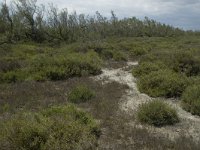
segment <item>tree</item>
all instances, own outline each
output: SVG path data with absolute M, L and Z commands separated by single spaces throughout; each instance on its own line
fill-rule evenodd
M 15 2 L 17 8 L 19 13 L 23 16 L 23 21 L 22 19 L 25 29 L 27 29 L 26 34 L 27 37 L 30 38 L 35 41 L 38 41 L 37 30 L 36 24 L 36 20 L 35 20 L 38 13 L 38 6 L 36 4 L 37 0 L 19 0 Z
M 112 18 L 108 19 L 102 15 L 97 11 L 95 15 L 91 16 L 83 14 L 77 14 L 75 10 L 75 12 L 69 13 L 67 9 L 60 10 L 52 4 L 46 9 L 43 5 L 37 5 L 37 0 L 15 0 L 12 5 L 7 6 L 6 2 L 1 4 L 0 9 L 0 41 L 6 41 L 31 40 L 37 42 L 41 42 L 45 40 L 52 42 L 52 41 L 57 42 L 65 41 L 67 43 L 75 42 L 81 40 L 83 41 L 88 40 L 92 40 L 101 39 L 113 36 L 118 37 L 126 37 L 157 36 L 161 37 L 170 36 L 177 36 L 182 35 L 185 33 L 183 30 L 167 25 L 160 23 L 146 17 L 144 20 L 140 20 L 135 17 L 130 18 L 118 19 L 114 11 L 111 11 L 111 17 Z M 194 34 L 195 33 L 187 32 L 188 33 Z

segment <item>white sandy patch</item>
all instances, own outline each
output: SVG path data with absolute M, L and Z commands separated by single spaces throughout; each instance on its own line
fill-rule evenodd
M 101 80 L 103 84 L 105 84 L 114 81 L 122 84 L 126 84 L 129 88 L 126 92 L 126 94 L 122 96 L 121 101 L 119 105 L 121 110 L 127 113 L 128 114 L 135 114 L 140 104 L 153 100 L 152 98 L 145 94 L 139 92 L 137 88 L 136 79 L 132 75 L 130 68 L 135 66 L 138 65 L 138 62 L 128 62 L 126 67 L 121 68 L 117 69 L 103 69 L 101 75 L 94 77 L 93 76 L 94 80 Z M 137 123 L 139 122 L 135 121 L 130 121 L 129 125 L 133 126 L 137 126 L 139 128 L 148 128 L 150 132 L 152 132 L 155 136 L 158 135 L 162 134 L 164 136 L 168 137 L 173 140 L 175 138 L 177 138 L 183 134 L 188 136 L 188 137 L 192 136 L 195 141 L 199 141 L 200 139 L 200 117 L 198 116 L 194 116 L 187 112 L 182 109 L 180 105 L 179 101 L 170 99 L 164 99 L 164 100 L 177 110 L 178 114 L 181 119 L 181 122 L 173 126 L 168 126 L 159 128 L 151 127 L 147 125 L 142 125 Z

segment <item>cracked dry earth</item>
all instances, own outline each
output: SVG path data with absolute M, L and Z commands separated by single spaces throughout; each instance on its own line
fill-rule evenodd
M 122 113 L 126 115 L 128 115 L 132 114 L 132 115 L 136 114 L 137 109 L 140 104 L 153 100 L 154 99 L 145 94 L 139 92 L 137 88 L 136 82 L 136 78 L 132 77 L 131 70 L 134 66 L 138 65 L 138 62 L 128 62 L 126 67 L 115 69 L 110 68 L 108 69 L 103 69 L 101 75 L 95 77 L 95 80 L 102 81 L 103 85 L 113 81 L 117 82 L 121 84 L 125 84 L 129 87 L 127 91 L 126 89 L 126 94 L 122 96 L 119 105 L 118 113 Z M 170 104 L 170 105 L 176 109 L 181 119 L 180 123 L 177 124 L 173 126 L 167 126 L 159 128 L 157 128 L 150 126 L 146 125 L 142 125 L 138 123 L 136 119 L 130 120 L 125 124 L 128 124 L 129 128 L 134 127 L 141 129 L 147 129 L 152 135 L 157 136 L 165 137 L 171 140 L 174 140 L 182 135 L 190 137 L 194 140 L 198 142 L 200 139 L 200 117 L 191 115 L 191 114 L 183 110 L 180 105 L 180 101 L 172 99 L 162 99 L 165 101 Z

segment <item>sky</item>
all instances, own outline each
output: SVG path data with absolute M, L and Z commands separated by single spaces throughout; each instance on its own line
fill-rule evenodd
M 136 17 L 142 19 L 146 16 L 150 18 L 158 21 L 164 23 L 187 30 L 200 30 L 200 0 L 38 0 L 38 3 L 47 4 L 52 3 L 56 6 L 61 9 L 63 8 L 67 8 L 69 12 L 75 11 L 75 10 L 79 13 L 83 13 L 91 15 L 94 15 L 97 10 L 103 15 L 107 17 L 111 17 L 109 16 L 112 9 L 119 18 L 128 17 Z M 11 0 L 6 0 L 9 1 Z

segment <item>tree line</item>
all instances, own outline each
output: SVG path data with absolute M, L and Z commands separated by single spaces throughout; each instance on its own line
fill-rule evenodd
M 84 40 L 101 39 L 109 37 L 140 37 L 144 36 L 163 37 L 179 36 L 185 34 L 185 31 L 178 28 L 173 27 L 169 25 L 163 24 L 151 19 L 145 17 L 144 20 L 140 20 L 135 17 L 119 19 L 113 11 L 111 11 L 111 17 L 109 18 L 103 16 L 97 11 L 95 15 L 93 16 L 82 14 L 78 14 L 75 12 L 69 13 L 67 9 L 60 10 L 52 4 L 50 4 L 47 6 L 37 4 L 37 0 L 14 0 L 9 5 L 5 2 L 1 3 L 0 12 L 0 42 L 5 42 L 3 41 L 9 42 L 25 40 L 29 40 L 37 42 L 41 42 L 46 41 L 50 42 L 55 41 L 64 41 L 68 43 L 75 42 L 80 40 Z

